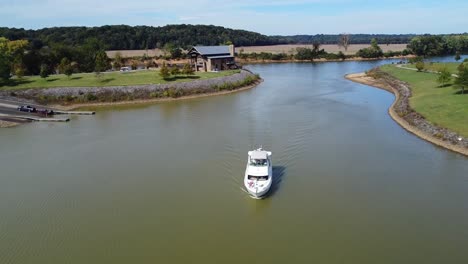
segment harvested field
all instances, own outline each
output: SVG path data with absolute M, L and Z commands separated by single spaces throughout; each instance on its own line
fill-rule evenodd
M 273 45 L 271 46 L 256 46 L 240 47 L 236 47 L 236 52 L 240 52 L 242 50 L 246 53 L 258 52 L 279 53 L 286 53 L 290 54 L 295 53 L 297 47 L 301 47 L 312 48 L 312 45 Z M 331 53 L 337 53 L 340 51 L 348 55 L 354 54 L 360 49 L 370 47 L 370 45 L 366 44 L 358 44 L 350 45 L 345 53 L 344 48 L 341 48 L 336 45 L 328 44 L 326 45 L 321 45 L 321 48 L 325 49 L 326 52 Z M 380 46 L 384 52 L 390 51 L 401 51 L 406 48 L 407 44 L 392 44 L 388 45 L 380 45 Z
M 252 53 L 254 52 L 261 53 L 259 52 L 278 53 L 289 53 L 287 54 L 295 53 L 296 48 L 303 47 L 312 48 L 312 45 L 303 45 L 289 44 L 287 45 L 256 46 L 236 47 L 236 52 Z M 161 49 L 152 49 L 150 50 L 133 50 L 107 51 L 107 55 L 111 58 L 113 58 L 117 52 L 120 52 L 122 56 L 127 58 L 134 57 L 140 57 L 146 54 L 150 57 L 165 55 Z M 345 52 L 344 48 L 341 48 L 336 45 L 329 44 L 320 46 L 327 52 L 332 53 L 337 53 L 341 51 L 348 55 L 354 54 L 360 49 L 365 48 L 371 46 L 368 44 L 354 44 L 349 46 L 347 51 Z M 388 44 L 390 45 L 381 44 L 380 46 L 384 52 L 391 51 L 401 51 L 406 48 L 407 44 Z
M 160 49 L 150 49 L 146 50 L 116 50 L 106 51 L 108 57 L 110 58 L 114 58 L 116 53 L 119 52 L 121 53 L 122 57 L 126 58 L 137 57 L 141 57 L 145 54 L 150 57 L 162 56 L 165 53 Z

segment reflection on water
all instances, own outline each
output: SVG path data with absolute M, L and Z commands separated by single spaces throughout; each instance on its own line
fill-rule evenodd
M 364 71 L 383 62 L 345 62 L 339 63 L 250 65 L 266 80 L 255 89 L 228 95 L 165 103 L 100 109 L 95 117 L 76 117 L 68 124 L 52 124 L 34 123 L 11 129 L 0 130 L 0 263 L 238 263 L 248 261 L 257 263 L 460 263 L 468 258 L 465 248 L 468 243 L 468 163 L 465 157 L 440 149 L 406 132 L 388 117 L 387 110 L 393 99 L 393 94 L 347 81 L 342 77 L 347 73 Z M 242 189 L 248 151 L 259 144 L 272 151 L 274 183 L 268 196 L 261 200 L 253 200 Z

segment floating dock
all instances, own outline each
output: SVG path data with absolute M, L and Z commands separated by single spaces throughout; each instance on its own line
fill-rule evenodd
M 71 120 L 68 118 L 47 118 L 23 115 L 16 115 L 0 114 L 0 116 L 3 116 L 11 118 L 27 120 L 33 121 L 44 122 L 67 122 Z
M 95 112 L 93 111 L 66 111 L 54 110 L 54 114 L 61 115 L 95 115 Z

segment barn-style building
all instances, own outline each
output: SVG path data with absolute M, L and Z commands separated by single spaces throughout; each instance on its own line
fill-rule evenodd
M 205 72 L 214 71 L 219 71 L 232 69 L 236 69 L 237 67 L 235 63 L 235 48 L 233 44 L 228 46 L 195 46 L 189 50 L 188 54 L 192 67 L 194 67 L 195 71 L 201 71 Z

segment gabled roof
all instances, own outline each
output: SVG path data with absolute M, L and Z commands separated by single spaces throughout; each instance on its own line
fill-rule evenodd
M 214 55 L 230 54 L 229 46 L 194 46 L 192 50 L 189 53 L 195 50 L 201 55 L 205 56 Z
M 220 56 L 207 56 L 209 60 L 210 59 L 223 59 L 230 58 L 234 58 L 234 56 L 228 55 L 222 55 Z

